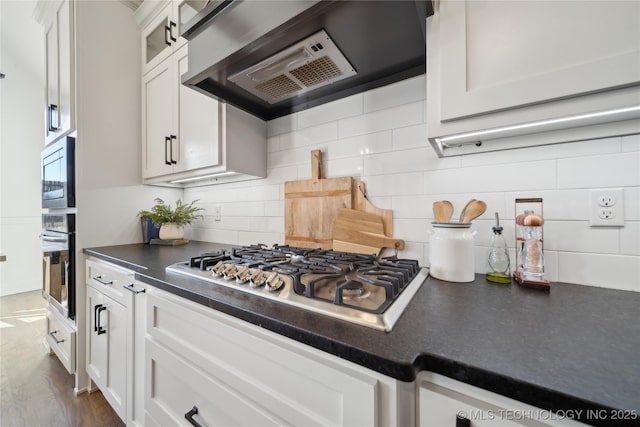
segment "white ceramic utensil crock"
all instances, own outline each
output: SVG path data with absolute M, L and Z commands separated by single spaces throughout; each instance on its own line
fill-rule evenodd
M 442 280 L 453 282 L 471 282 L 475 280 L 474 239 L 476 232 L 470 229 L 471 223 L 432 223 L 432 230 L 427 231 L 431 235 L 429 248 L 430 270 L 430 275 L 435 278 Z

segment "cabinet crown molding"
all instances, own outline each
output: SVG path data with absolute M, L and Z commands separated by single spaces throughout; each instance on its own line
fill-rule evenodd
M 169 0 L 144 0 L 139 6 L 135 12 L 135 18 L 137 23 L 140 28 L 144 28 L 161 10 L 172 2 Z

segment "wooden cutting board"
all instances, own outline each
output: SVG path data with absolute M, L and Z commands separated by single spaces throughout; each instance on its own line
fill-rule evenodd
M 392 210 L 378 208 L 375 206 L 368 200 L 364 182 L 360 181 L 356 181 L 354 190 L 352 208 L 377 215 L 381 217 L 383 222 L 384 227 L 383 234 L 390 238 L 393 233 L 393 215 Z
M 404 241 L 399 239 L 394 239 L 384 235 L 384 220 L 378 215 L 353 209 L 343 208 L 339 210 L 334 229 L 333 246 L 333 250 L 347 252 L 379 255 L 382 249 L 386 247 L 395 248 L 399 250 L 404 249 Z
M 290 245 L 309 248 L 331 249 L 333 243 L 334 227 L 340 208 L 351 208 L 352 204 L 353 182 L 353 177 L 329 178 L 322 178 L 322 162 L 320 150 L 312 150 L 311 155 L 312 174 L 311 179 L 285 182 L 285 243 Z

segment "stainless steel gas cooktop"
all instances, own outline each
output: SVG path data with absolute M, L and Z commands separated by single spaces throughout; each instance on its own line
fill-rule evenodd
M 262 298 L 267 298 L 333 317 L 384 331 L 390 331 L 428 275 L 428 269 L 420 267 L 417 260 L 401 259 L 396 256 L 382 258 L 369 255 L 277 245 L 270 247 L 258 244 L 199 254 L 188 261 L 174 264 L 166 268 L 167 272 L 194 277 L 218 285 L 234 288 Z

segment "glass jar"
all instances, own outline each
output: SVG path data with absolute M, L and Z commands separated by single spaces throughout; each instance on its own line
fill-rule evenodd
M 542 247 L 542 226 L 523 226 L 523 234 L 524 242 L 520 254 L 520 272 L 523 279 L 539 281 L 543 281 L 544 271 L 544 257 Z

